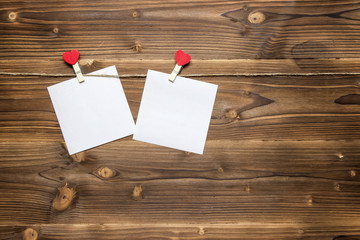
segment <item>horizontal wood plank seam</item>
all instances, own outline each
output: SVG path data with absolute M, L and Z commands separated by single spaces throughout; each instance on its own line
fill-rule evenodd
M 322 73 L 247 73 L 225 74 L 184 74 L 181 76 L 188 77 L 226 77 L 230 76 L 249 77 L 275 76 L 333 76 L 338 75 L 342 76 L 353 75 L 360 75 L 360 72 L 350 72 L 346 73 L 338 72 L 324 72 Z M 27 76 L 50 77 L 76 77 L 76 74 L 58 74 L 36 73 L 28 73 L 6 72 L 0 72 L 0 75 L 11 76 Z M 140 77 L 142 78 L 147 76 L 147 74 L 135 74 L 113 75 L 108 75 L 104 74 L 102 75 L 84 74 L 84 76 L 103 77 L 111 77 L 118 78 L 116 77 L 125 78 L 131 78 Z

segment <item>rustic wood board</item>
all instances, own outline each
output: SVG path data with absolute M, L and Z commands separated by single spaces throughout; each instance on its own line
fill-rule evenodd
M 0 0 L 0 239 L 308 239 L 333 240 L 360 239 L 360 148 L 360 86 L 359 35 L 360 3 L 354 0 L 313 1 L 278 1 L 266 0 L 244 1 L 195 0 L 179 1 L 113 1 L 88 1 Z M 61 60 L 62 53 L 75 48 L 81 52 L 80 66 L 85 74 L 111 65 L 116 65 L 134 118 L 137 116 L 147 69 L 170 72 L 174 65 L 174 52 L 180 48 L 191 54 L 193 61 L 180 74 L 219 85 L 204 155 L 198 155 L 135 141 L 128 137 L 69 157 L 46 87 L 74 76 L 71 68 Z M 53 204 L 58 201 L 70 203 L 60 212 Z M 75 189 L 66 193 L 62 199 L 64 189 Z

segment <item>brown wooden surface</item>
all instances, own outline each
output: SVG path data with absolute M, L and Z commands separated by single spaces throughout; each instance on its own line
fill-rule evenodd
M 0 0 L 0 239 L 308 239 L 341 240 L 360 239 L 360 90 L 360 2 L 354 0 L 310 1 L 275 1 L 271 0 L 233 1 L 206 0 L 168 1 L 122 0 L 88 1 Z M 191 54 L 193 61 L 180 74 L 219 85 L 204 154 L 198 155 L 135 141 L 128 137 L 69 157 L 46 87 L 69 78 L 74 72 L 61 58 L 62 53 L 75 48 L 81 52 L 80 67 L 86 73 L 116 64 L 133 115 L 136 120 L 147 69 L 169 72 L 174 68 L 174 52 L 180 48 Z M 49 75 L 36 77 L 37 72 Z M 68 76 L 57 77 L 53 74 L 64 74 Z

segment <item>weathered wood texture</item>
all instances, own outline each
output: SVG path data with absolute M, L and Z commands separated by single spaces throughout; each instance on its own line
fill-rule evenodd
M 230 223 L 247 221 L 252 222 L 283 222 L 300 223 L 343 223 L 357 221 L 360 211 L 357 207 L 360 203 L 358 163 L 360 151 L 356 149 L 357 144 L 350 142 L 303 142 L 297 143 L 292 141 L 272 142 L 240 141 L 208 141 L 204 156 L 189 154 L 133 141 L 120 140 L 85 152 L 83 162 L 79 163 L 68 157 L 62 143 L 20 143 L 20 147 L 13 144 L 4 143 L 1 147 L 6 150 L 0 173 L 2 184 L 1 210 L 0 223 L 4 224 L 69 223 L 146 223 L 153 221 L 160 223 Z M 55 212 L 51 205 L 58 191 L 66 183 L 76 187 L 78 197 L 65 212 Z M 142 192 L 138 197 L 133 197 L 133 189 L 137 186 L 141 186 Z M 108 177 L 100 172 L 105 166 L 113 173 Z M 149 155 L 152 161 L 143 161 Z M 46 154 L 41 150 L 46 148 Z
M 197 79 L 219 84 L 219 88 L 212 117 L 208 140 L 242 140 L 246 139 L 259 140 L 316 140 L 359 139 L 360 135 L 359 109 L 360 99 L 354 99 L 355 105 L 347 102 L 336 103 L 335 101 L 342 97 L 359 92 L 358 84 L 359 80 L 357 76 L 343 76 L 279 77 L 244 77 L 229 76 L 225 77 L 198 77 Z M 46 87 L 59 82 L 66 78 L 54 79 L 34 77 L 4 77 L 1 86 L 2 92 L 0 105 L 3 112 L 0 117 L 2 121 L 0 128 L 1 134 L 0 139 L 9 141 L 19 137 L 23 140 L 32 141 L 61 141 L 62 137 Z M 124 78 L 122 82 L 134 117 L 136 118 L 145 78 Z
M 266 1 L 262 0 L 240 1 L 203 0 L 197 1 L 145 1 L 141 0 L 127 1 L 116 1 L 110 0 L 102 1 L 92 0 L 84 2 L 80 1 L 2 1 L 0 3 L 2 7 L 1 13 L 2 41 L 5 51 L 1 52 L 0 57 L 22 58 L 25 56 L 30 59 L 42 58 L 55 59 L 70 47 L 79 49 L 84 56 L 91 56 L 98 59 L 131 57 L 140 59 L 147 58 L 161 59 L 165 58 L 172 59 L 174 50 L 183 49 L 191 53 L 194 58 L 217 59 L 226 58 L 271 58 L 358 57 L 359 47 L 359 8 L 357 0 L 309 1 Z M 134 56 L 133 51 L 137 44 L 142 53 Z
M 320 228 L 303 225 L 295 225 L 290 223 L 282 224 L 228 224 L 196 225 L 198 226 L 183 224 L 172 225 L 170 224 L 132 224 L 123 225 L 117 224 L 111 224 L 61 225 L 53 224 L 39 225 L 28 228 L 22 226 L 14 227 L 0 227 L 0 237 L 7 239 L 23 239 L 23 231 L 29 231 L 35 234 L 41 239 L 107 239 L 111 240 L 124 239 L 183 239 L 188 240 L 205 239 L 256 239 L 260 240 L 275 239 L 287 240 L 288 239 L 312 239 L 325 240 L 329 239 L 340 240 L 356 240 L 360 239 L 360 230 L 358 225 L 348 226 L 324 226 Z M 344 235 L 351 230 L 355 235 L 349 236 Z
M 360 2 L 355 0 L 311 1 L 275 1 L 269 0 L 241 1 L 195 0 L 181 1 L 110 0 L 100 1 L 18 1 L 0 0 L 0 239 L 310 239 L 339 240 L 360 239 L 360 146 L 360 62 L 358 58 L 360 51 Z M 136 120 L 147 69 L 170 72 L 174 64 L 174 52 L 179 49 L 189 52 L 193 59 L 181 74 L 219 85 L 204 155 L 198 155 L 135 141 L 128 137 L 69 157 L 46 87 L 69 78 L 73 72 L 61 59 L 62 52 L 77 48 L 81 54 L 80 63 L 84 74 L 111 65 L 116 65 L 133 115 Z M 36 77 L 37 72 L 49 75 Z M 64 74 L 68 76 L 57 77 L 53 74 Z

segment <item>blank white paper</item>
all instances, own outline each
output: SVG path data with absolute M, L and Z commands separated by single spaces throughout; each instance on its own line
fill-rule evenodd
M 217 85 L 178 76 L 173 84 L 168 80 L 169 74 L 164 73 L 151 70 L 148 70 L 146 81 L 140 106 L 133 139 L 159 145 L 199 154 L 203 154 L 205 144 L 217 90 Z
M 75 78 L 47 87 L 55 110 L 55 112 L 70 155 L 131 135 L 134 131 L 135 125 L 127 100 L 120 81 L 119 77 L 100 77 L 84 76 L 85 82 L 81 83 Z M 94 72 L 89 75 L 118 75 L 115 65 Z

